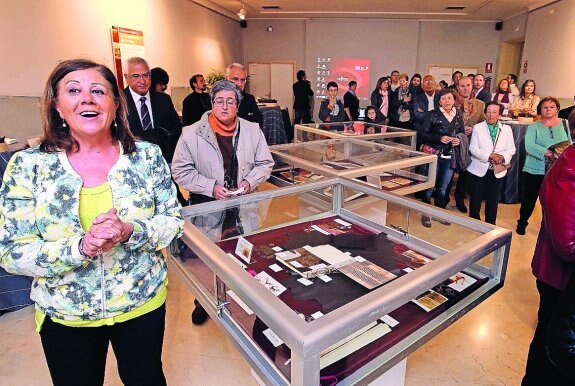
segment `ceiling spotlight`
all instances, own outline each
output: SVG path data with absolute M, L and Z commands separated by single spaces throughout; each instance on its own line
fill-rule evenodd
M 238 13 L 237 14 L 240 20 L 245 20 L 246 12 L 246 11 L 243 5 L 242 6 L 242 7 Z

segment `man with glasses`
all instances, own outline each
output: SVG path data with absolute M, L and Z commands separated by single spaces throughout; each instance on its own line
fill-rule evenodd
M 247 80 L 247 72 L 242 64 L 238 63 L 231 63 L 226 69 L 226 79 L 232 82 L 241 90 L 242 98 L 242 102 L 239 107 L 237 114 L 239 117 L 252 122 L 258 123 L 263 130 L 263 114 L 259 109 L 255 97 L 251 94 L 244 91 Z
M 126 63 L 127 69 L 124 74 L 125 80 L 128 86 L 123 90 L 125 95 L 128 107 L 128 119 L 130 128 L 133 134 L 141 139 L 158 145 L 161 149 L 164 157 L 169 164 L 172 159 L 175 145 L 181 133 L 181 122 L 169 95 L 151 90 L 151 74 L 149 66 L 145 59 L 138 57 L 133 57 L 128 59 Z
M 211 111 L 203 115 L 199 121 L 189 126 L 184 127 L 182 135 L 177 144 L 171 168 L 173 177 L 177 184 L 190 192 L 190 204 L 194 205 L 210 201 L 224 199 L 253 192 L 258 186 L 269 178 L 274 163 L 263 133 L 258 125 L 238 117 L 238 106 L 241 106 L 242 96 L 240 89 L 230 81 L 222 80 L 215 83 L 210 93 L 212 106 Z M 196 308 L 192 314 L 192 322 L 197 325 L 204 323 L 208 317 L 206 312 L 196 301 Z

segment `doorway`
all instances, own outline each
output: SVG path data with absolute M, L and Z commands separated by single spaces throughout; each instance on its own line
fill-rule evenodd
M 250 92 L 258 98 L 271 99 L 277 100 L 278 105 L 282 108 L 287 108 L 292 116 L 293 97 L 292 84 L 294 83 L 295 67 L 295 62 L 250 62 L 248 65 L 248 71 L 250 78 L 249 88 Z
M 524 45 L 524 41 L 520 41 L 516 42 L 502 42 L 499 55 L 499 62 L 497 74 L 497 77 L 494 83 L 494 89 L 500 80 L 507 77 L 508 73 L 516 74 L 518 78 L 517 84 L 519 88 L 521 83 L 519 80 L 521 73 L 521 62 Z

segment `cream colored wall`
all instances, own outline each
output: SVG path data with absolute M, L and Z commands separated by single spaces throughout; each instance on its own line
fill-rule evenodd
M 528 13 L 526 12 L 511 18 L 503 21 L 503 27 L 501 31 L 501 42 L 511 42 L 524 41 L 526 32 Z
M 170 86 L 186 86 L 190 76 L 198 72 L 207 73 L 212 68 L 224 69 L 228 63 L 242 60 L 242 42 L 239 24 L 186 0 L 20 0 L 16 1 L 0 0 L 2 11 L 0 18 L 0 52 L 2 52 L 0 78 L 0 95 L 39 95 L 51 70 L 60 60 L 78 57 L 86 57 L 113 67 L 110 34 L 110 27 L 114 25 L 143 31 L 147 59 L 152 67 L 159 66 L 165 68 L 170 75 Z
M 528 72 L 520 75 L 521 79 L 534 79 L 537 86 L 537 95 L 551 95 L 572 100 L 575 93 L 575 30 L 572 25 L 575 18 L 575 1 L 571 0 L 560 1 L 529 14 L 528 18 L 525 43 L 523 54 L 523 62 L 528 60 Z
M 495 30 L 495 22 L 457 22 L 435 21 L 421 21 L 419 32 L 419 46 L 417 54 L 417 70 L 423 74 L 427 64 L 464 65 L 478 66 L 480 72 L 484 72 L 485 63 L 494 63 L 494 68 L 498 58 L 499 40 L 500 32 Z

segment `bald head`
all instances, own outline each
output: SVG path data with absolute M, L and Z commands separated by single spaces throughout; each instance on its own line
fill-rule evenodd
M 458 92 L 460 96 L 468 100 L 471 96 L 472 88 L 472 81 L 470 77 L 466 76 L 463 76 L 459 81 L 457 85 Z

